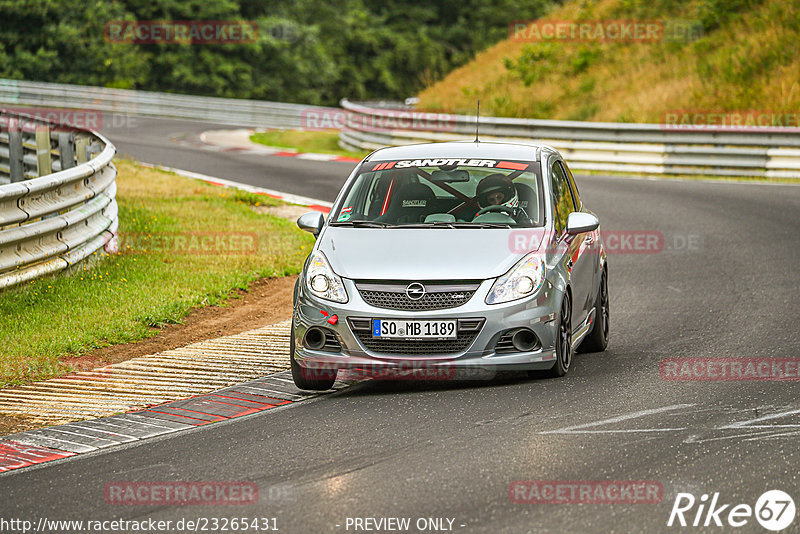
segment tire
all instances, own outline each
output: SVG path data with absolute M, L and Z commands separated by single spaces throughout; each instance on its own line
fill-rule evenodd
M 589 335 L 583 340 L 579 348 L 581 352 L 601 352 L 607 349 L 609 333 L 609 304 L 608 291 L 607 272 L 604 268 L 602 275 L 597 297 L 595 303 L 595 314 L 596 320 Z
M 294 322 L 292 322 L 290 340 L 290 364 L 292 377 L 295 384 L 299 389 L 319 391 L 331 389 L 336 379 L 338 372 L 336 369 L 313 369 L 303 368 L 295 359 L 295 349 Z
M 556 361 L 553 367 L 545 373 L 547 376 L 556 378 L 565 376 L 568 372 L 572 363 L 573 353 L 572 347 L 571 306 L 571 298 L 569 292 L 565 291 L 562 303 L 556 330 L 557 334 L 555 347 L 556 351 Z

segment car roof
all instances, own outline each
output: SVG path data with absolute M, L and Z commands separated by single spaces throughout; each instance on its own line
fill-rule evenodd
M 465 141 L 456 141 L 454 142 L 428 143 L 382 148 L 370 154 L 364 161 L 413 159 L 428 158 L 473 158 L 506 159 L 529 161 L 538 161 L 542 150 L 558 152 L 551 147 L 541 144 L 483 142 Z

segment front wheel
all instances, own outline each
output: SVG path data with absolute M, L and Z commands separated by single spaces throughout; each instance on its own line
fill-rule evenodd
M 570 368 L 573 353 L 572 344 L 571 310 L 571 303 L 570 294 L 565 291 L 557 326 L 557 337 L 555 346 L 556 350 L 556 361 L 554 365 L 547 373 L 549 377 L 562 377 L 566 375 Z
M 299 389 L 319 391 L 331 389 L 336 379 L 338 373 L 338 369 L 322 369 L 304 368 L 295 360 L 295 333 L 294 322 L 292 322 L 290 338 L 290 364 L 292 377 L 295 384 Z
M 595 314 L 596 320 L 589 335 L 581 342 L 580 349 L 581 352 L 602 352 L 607 348 L 609 335 L 609 300 L 608 291 L 607 272 L 604 268 L 601 278 L 601 282 L 595 304 Z

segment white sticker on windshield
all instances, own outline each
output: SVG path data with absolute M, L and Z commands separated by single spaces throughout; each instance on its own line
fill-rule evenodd
M 483 167 L 493 168 L 497 164 L 497 160 L 463 159 L 447 159 L 442 158 L 438 159 L 408 160 L 397 161 L 395 168 L 421 167 L 427 167 L 454 166 Z

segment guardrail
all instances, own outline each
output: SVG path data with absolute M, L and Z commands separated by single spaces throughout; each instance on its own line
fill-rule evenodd
M 115 153 L 115 147 L 101 135 L 43 121 L 26 115 L 0 110 L 0 223 L 0 289 L 47 274 L 57 272 L 76 264 L 108 244 L 109 248 L 115 246 L 118 221 L 116 194 L 116 170 L 111 161 Z
M 770 128 L 746 129 L 685 129 L 657 124 L 603 123 L 480 117 L 480 138 L 485 141 L 516 142 L 540 142 L 553 146 L 566 157 L 572 169 L 613 172 L 730 176 L 754 176 L 770 178 L 800 178 L 800 129 Z M 475 139 L 475 116 L 431 114 L 410 111 L 380 109 L 343 100 L 341 104 L 345 112 L 347 126 L 340 130 L 340 147 L 349 150 L 371 150 L 382 147 L 417 143 Z M 436 123 L 436 130 L 424 130 L 413 127 L 414 123 Z
M 687 129 L 656 124 L 602 123 L 482 117 L 480 127 L 481 139 L 510 142 L 542 142 L 553 146 L 569 159 L 571 168 L 590 171 L 731 176 L 750 176 L 772 178 L 800 178 L 800 128 L 718 129 L 703 128 Z M 331 126 L 341 126 L 339 144 L 350 151 L 414 143 L 474 139 L 475 116 L 432 114 L 438 128 L 431 130 L 405 125 L 422 116 L 426 121 L 431 115 L 410 110 L 399 104 L 382 102 L 366 105 L 341 100 L 343 109 L 238 99 L 220 98 L 0 79 L 0 102 L 32 106 L 64 107 L 129 114 L 202 120 L 228 125 L 275 128 L 310 128 L 308 117 L 326 117 Z M 29 156 L 25 167 L 29 172 L 32 164 Z M 2 155 L 0 151 L 0 173 L 3 173 Z
M 335 108 L 252 100 L 196 96 L 156 92 L 115 89 L 99 87 L 0 79 L 0 102 L 12 105 L 22 105 L 73 108 L 157 117 L 168 117 L 207 121 L 228 125 L 280 128 L 302 128 L 304 113 L 311 111 L 335 111 Z

